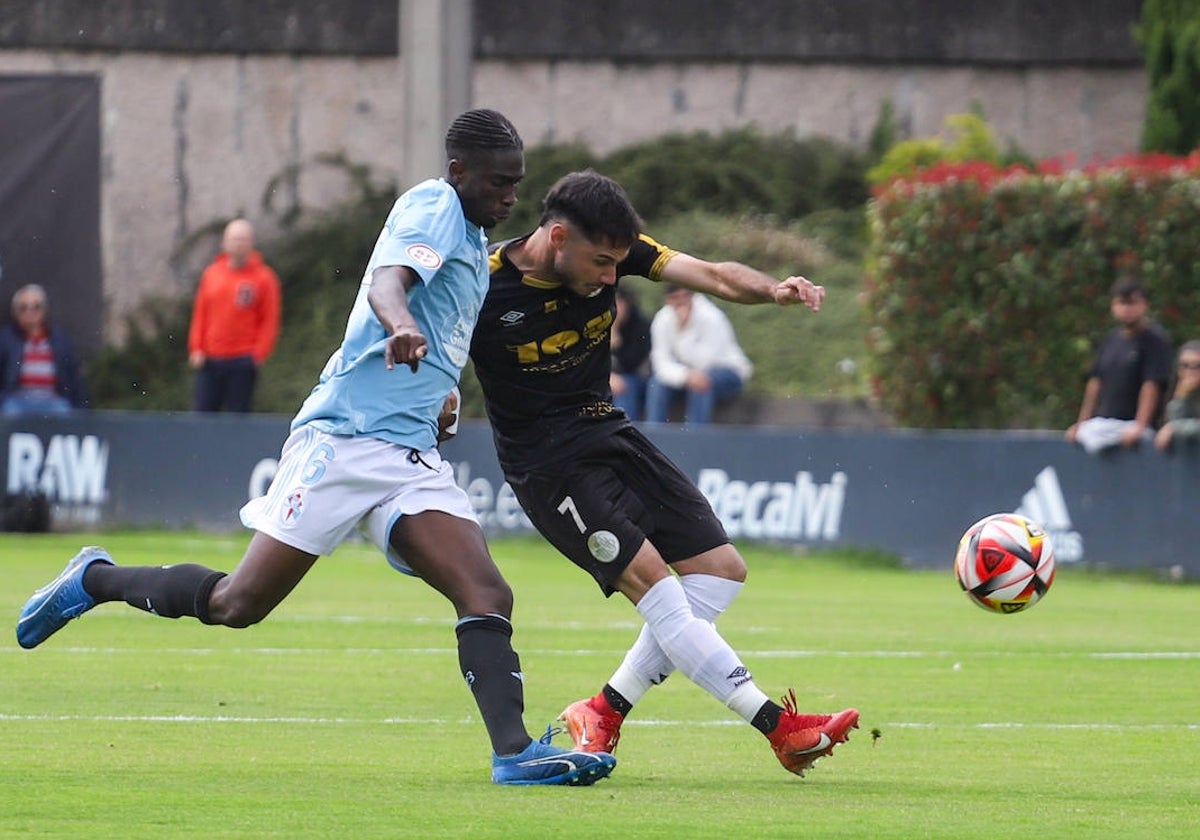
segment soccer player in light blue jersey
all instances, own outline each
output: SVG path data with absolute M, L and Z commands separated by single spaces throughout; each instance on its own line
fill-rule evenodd
M 240 628 L 260 622 L 288 595 L 317 560 L 361 527 L 398 570 L 421 578 L 454 604 L 460 668 L 476 700 L 492 744 L 492 781 L 503 784 L 590 784 L 612 772 L 616 760 L 609 754 L 564 750 L 530 737 L 523 722 L 523 679 L 518 657 L 511 647 L 512 591 L 491 558 L 472 506 L 437 449 L 439 434 L 449 422 L 457 384 L 489 280 L 486 230 L 507 217 L 525 172 L 522 140 L 511 123 L 498 112 L 479 108 L 460 115 L 446 132 L 447 175 L 416 185 L 397 200 L 380 233 L 347 324 L 345 336 L 294 419 L 269 491 L 242 508 L 242 522 L 255 532 L 239 565 L 229 574 L 196 564 L 122 568 L 100 547 L 85 547 L 55 580 L 38 590 L 24 606 L 16 629 L 19 645 L 31 649 L 99 602 L 121 601 L 161 617 L 193 616 L 204 623 Z

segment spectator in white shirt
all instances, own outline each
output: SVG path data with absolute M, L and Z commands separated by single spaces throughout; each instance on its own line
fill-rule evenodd
M 668 422 L 672 401 L 680 397 L 685 400 L 684 417 L 686 423 L 699 425 L 711 422 L 717 404 L 729 401 L 740 395 L 754 368 L 739 345 L 732 326 L 725 314 L 704 296 L 681 287 L 667 286 L 665 290 L 665 304 L 656 314 L 651 325 L 651 352 L 652 374 L 647 390 L 646 419 L 651 422 Z

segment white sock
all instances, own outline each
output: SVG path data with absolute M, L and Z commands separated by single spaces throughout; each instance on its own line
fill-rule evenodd
M 755 685 L 749 672 L 729 645 L 719 634 L 713 624 L 694 615 L 682 586 L 674 576 L 668 576 L 651 587 L 637 605 L 656 641 L 674 665 L 691 680 L 749 722 L 769 698 Z
M 647 626 L 643 625 L 638 637 L 620 665 L 607 683 L 632 705 L 636 704 L 652 686 L 660 683 L 675 670 L 675 666 L 662 650 Z M 733 601 L 745 585 L 741 582 L 706 574 L 688 574 L 679 578 L 694 616 L 713 623 Z

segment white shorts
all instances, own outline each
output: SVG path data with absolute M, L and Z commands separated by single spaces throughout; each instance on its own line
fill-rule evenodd
M 397 569 L 412 575 L 412 571 L 390 546 L 387 538 L 399 517 L 435 509 L 478 524 L 467 494 L 455 483 L 452 469 L 435 448 L 415 455 L 412 450 L 374 438 L 331 435 L 306 425 L 290 433 L 283 447 L 277 471 L 265 495 L 250 501 L 240 511 L 244 526 L 266 534 L 290 546 L 315 555 L 328 555 L 359 527 Z

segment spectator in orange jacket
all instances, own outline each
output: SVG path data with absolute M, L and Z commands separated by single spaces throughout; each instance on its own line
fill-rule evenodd
M 254 229 L 246 219 L 234 219 L 224 229 L 221 252 L 203 273 L 196 295 L 189 336 L 189 363 L 197 372 L 194 395 L 194 409 L 202 412 L 231 411 L 250 412 L 258 369 L 273 351 L 279 331 L 281 295 L 279 278 L 254 248 Z

